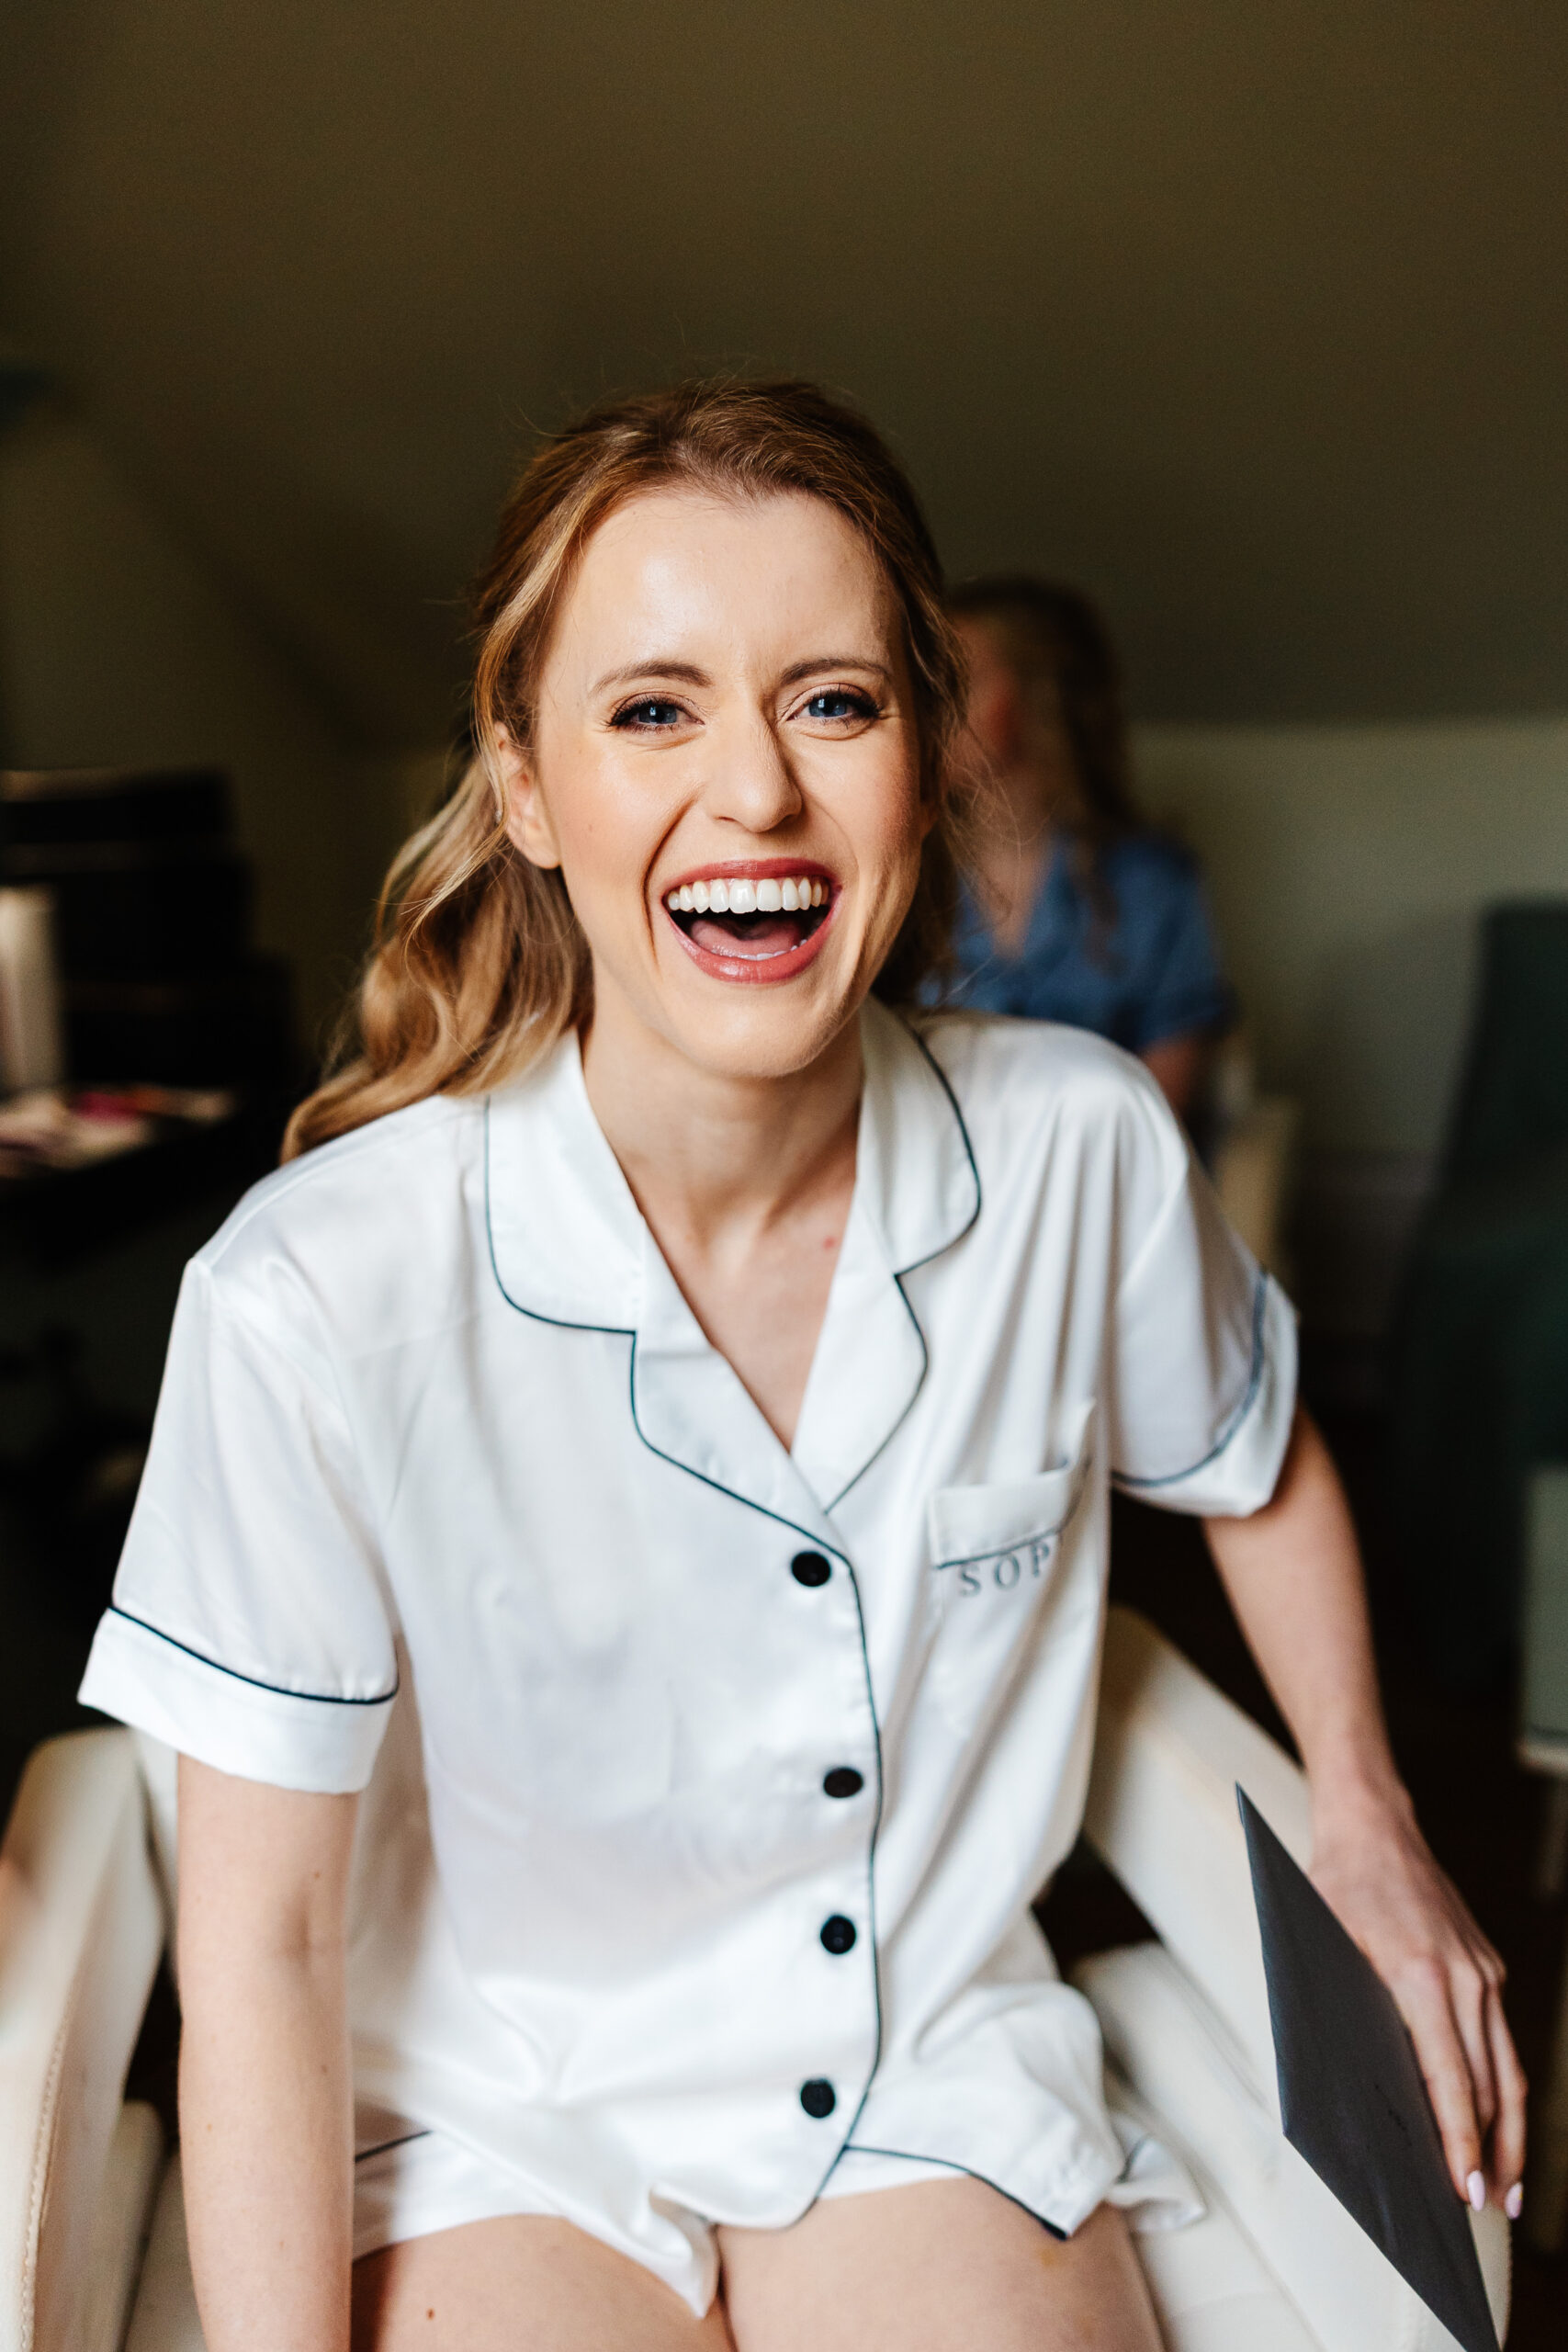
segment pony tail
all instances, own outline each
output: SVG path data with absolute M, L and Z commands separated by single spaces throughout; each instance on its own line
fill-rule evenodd
M 482 1091 L 543 1056 L 584 1012 L 589 972 L 586 947 L 558 873 L 536 868 L 518 853 L 500 821 L 493 781 L 479 760 L 472 760 L 447 804 L 399 852 L 378 903 L 374 944 L 330 1075 L 295 1111 L 284 1134 L 283 1161 L 434 1093 Z

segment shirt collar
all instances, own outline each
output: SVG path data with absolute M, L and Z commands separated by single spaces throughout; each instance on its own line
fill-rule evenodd
M 504 1296 L 524 1313 L 563 1325 L 634 1331 L 644 1320 L 650 1235 L 587 1098 L 577 1035 L 570 1033 L 532 1070 L 490 1095 L 486 1106 L 486 1216 L 494 1275 Z M 965 1128 L 952 1092 L 927 1049 L 897 1016 L 869 999 L 859 1017 L 865 1075 L 856 1154 L 855 1210 L 872 1226 L 889 1272 L 902 1273 L 949 1248 L 974 1221 L 979 1209 L 979 1184 Z

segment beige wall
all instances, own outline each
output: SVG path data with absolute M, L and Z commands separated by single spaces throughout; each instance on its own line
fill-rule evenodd
M 270 647 L 229 588 L 140 496 L 79 424 L 42 407 L 0 437 L 0 740 L 7 763 L 25 765 L 214 763 L 232 772 L 240 834 L 258 864 L 260 943 L 288 956 L 297 969 L 305 1020 L 313 1031 L 346 975 L 358 944 L 367 886 L 356 857 L 352 783 L 343 747 L 284 656 Z
M 1154 728 L 1139 734 L 1141 795 L 1151 811 L 1174 818 L 1204 861 L 1226 947 L 1256 1034 L 1264 1078 L 1302 1096 L 1308 1148 L 1329 1154 L 1427 1154 L 1438 1145 L 1459 1062 L 1472 986 L 1477 912 L 1492 899 L 1511 895 L 1568 895 L 1568 720 L 1313 728 Z

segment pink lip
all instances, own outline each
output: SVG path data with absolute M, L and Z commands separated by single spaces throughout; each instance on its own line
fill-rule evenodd
M 827 938 L 837 910 L 839 893 L 831 872 L 816 860 L 774 858 L 767 860 L 707 862 L 660 885 L 659 905 L 678 942 L 694 965 L 707 976 L 730 983 L 763 985 L 783 983 L 794 978 L 815 960 Z M 803 876 L 829 883 L 832 894 L 815 931 L 794 950 L 761 959 L 717 955 L 697 944 L 670 916 L 665 902 L 670 893 L 690 881 L 713 878 L 762 880 Z

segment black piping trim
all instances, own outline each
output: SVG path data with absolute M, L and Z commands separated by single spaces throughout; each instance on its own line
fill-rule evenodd
M 1070 2234 L 1054 2223 L 1030 2205 L 987 2176 L 951 2160 L 932 2155 L 868 2146 L 863 2143 L 847 2143 L 843 2153 L 862 2153 L 896 2160 L 938 2165 L 944 2169 L 976 2180 L 990 2188 L 1035 2221 L 1054 2238 L 1060 2242 L 1066 2240 Z
M 898 1023 L 924 1059 L 944 1094 L 959 1131 L 974 1182 L 976 1202 L 969 1216 L 959 1231 L 924 1257 L 893 1272 L 894 1282 L 920 1346 L 922 1360 L 920 1374 L 904 1408 L 874 1451 L 825 1507 L 830 1515 L 889 1446 L 922 1391 L 930 1367 L 930 1355 L 925 1335 L 904 1287 L 905 1277 L 943 1254 L 972 1232 L 979 1218 L 983 1204 L 983 1190 L 972 1142 L 953 1090 L 929 1046 L 907 1023 Z
M 880 1984 L 880 1957 L 875 1920 L 874 1861 L 885 1799 L 884 1758 L 867 1645 L 863 1603 L 853 1566 L 841 1548 L 819 1533 L 728 1487 L 653 1444 L 642 1429 L 637 1411 L 636 1385 L 637 1330 L 625 1327 L 576 1323 L 526 1307 L 507 1290 L 496 1260 L 491 1197 L 491 1097 L 485 1102 L 485 1219 L 492 1273 L 503 1299 L 525 1317 L 558 1329 L 572 1329 L 629 1339 L 628 1402 L 634 1430 L 648 1452 L 700 1483 L 832 1553 L 843 1565 L 854 1598 L 868 1707 L 872 1720 L 876 1772 L 876 1800 L 867 1849 L 867 1908 L 873 1965 L 875 2030 L 872 2064 L 855 2109 L 832 2162 L 836 2163 L 864 2107 L 880 2062 L 884 2026 Z M 870 1458 L 826 1508 L 828 1516 L 892 1441 L 924 1385 L 930 1360 L 925 1336 L 903 1287 L 904 1277 L 942 1254 L 972 1230 L 981 1213 L 982 1189 L 972 1141 L 950 1082 L 928 1047 L 906 1024 L 900 1023 L 938 1080 L 957 1125 L 975 1185 L 975 1205 L 961 1230 L 923 1258 L 893 1273 L 923 1353 L 920 1377 L 903 1411 Z
M 873 1729 L 876 1780 L 876 1797 L 866 1857 L 868 1923 L 874 1974 L 875 2027 L 872 2064 L 848 2128 L 851 2132 L 863 2110 L 880 2061 L 884 2025 L 880 1987 L 880 1959 L 875 1921 L 874 1860 L 884 1804 L 884 1767 L 881 1734 L 869 1661 L 863 1606 L 854 1568 L 840 1546 L 814 1528 L 806 1526 L 732 1489 L 655 1445 L 642 1429 L 637 1411 L 636 1383 L 637 1332 L 615 1327 L 571 1325 L 523 1306 L 506 1291 L 496 1270 L 497 1283 L 509 1305 L 527 1318 L 558 1328 L 597 1331 L 628 1340 L 628 1408 L 635 1433 L 649 1453 L 701 1484 L 833 1555 L 843 1566 L 854 1597 L 865 1687 Z M 830 2162 L 836 2163 L 843 2143 Z
M 1031 1544 L 1050 1540 L 1060 1534 L 1077 1511 L 1083 1497 L 1085 1480 L 1081 1476 L 1075 1484 L 1067 1508 L 1062 1518 L 1049 1527 L 1038 1529 L 1018 1538 L 1010 1544 L 994 1545 L 977 1555 L 957 1555 L 934 1562 L 933 1567 L 938 1573 L 950 1568 L 969 1566 L 1002 1557 Z M 1077 1465 L 1062 1465 L 1070 1469 Z
M 874 1465 L 895 1438 L 924 1387 L 930 1366 L 930 1355 L 925 1335 L 903 1286 L 903 1276 L 896 1273 L 893 1279 L 901 1302 L 914 1329 L 921 1354 L 920 1373 L 901 1412 L 873 1452 L 825 1507 L 830 1517 L 845 1498 Z
M 884 2024 L 880 1987 L 880 1960 L 875 1915 L 874 1860 L 884 1804 L 884 1767 L 880 1724 L 877 1714 L 866 1639 L 864 1612 L 858 1579 L 847 1554 L 829 1539 L 729 1488 L 655 1445 L 643 1431 L 637 1413 L 636 1385 L 637 1335 L 632 1335 L 628 1365 L 628 1403 L 634 1430 L 648 1452 L 700 1483 L 832 1553 L 842 1564 L 854 1599 L 867 1701 L 873 1726 L 877 1792 L 866 1855 L 868 1930 L 870 1936 L 875 2022 L 873 2058 L 861 2096 L 846 2128 L 846 2141 L 864 2107 L 880 2062 Z M 826 2179 L 846 2142 L 841 2141 L 822 2178 Z
M 1156 1477 L 1139 1478 L 1111 1469 L 1112 1483 L 1124 1489 L 1145 1491 L 1177 1484 L 1203 1469 L 1224 1451 L 1247 1418 L 1261 1383 L 1264 1366 L 1264 1322 L 1269 1280 L 1267 1273 L 1259 1272 L 1255 1291 L 1253 1317 L 1252 1359 L 1248 1384 L 1241 1402 L 1207 1453 L 1188 1468 Z
M 432 2135 L 431 2127 L 422 2127 L 372 2146 L 357 2153 L 353 2160 L 355 2165 L 381 2154 Z
M 635 1339 L 635 1328 L 576 1322 L 568 1318 L 549 1317 L 525 1306 L 509 1293 L 501 1274 L 495 1250 L 491 1198 L 491 1096 L 486 1095 L 484 1108 L 484 1196 L 487 1245 L 493 1276 L 502 1295 L 511 1306 L 529 1318 L 558 1329 L 582 1330 Z
M 969 1133 L 951 1083 L 926 1043 L 908 1023 L 899 1023 L 907 1035 L 923 1057 L 945 1095 L 960 1134 L 975 1184 L 975 1207 L 963 1227 L 949 1240 L 921 1259 L 900 1270 L 898 1278 L 931 1261 L 967 1235 L 978 1220 L 983 1202 L 983 1193 L 978 1168 Z
M 876 1924 L 875 1853 L 883 1814 L 885 1788 L 883 1755 L 880 1724 L 877 1715 L 865 1632 L 864 1613 L 859 1585 L 852 1564 L 846 1558 L 844 1563 L 855 1601 L 868 1705 L 872 1719 L 876 1769 L 876 1796 L 868 1843 L 866 1862 L 868 1926 L 870 1939 L 875 2023 L 872 2064 L 844 2138 L 822 2178 L 827 2179 L 863 2112 L 879 2065 L 883 2042 L 884 2022 L 880 1984 L 880 1952 Z
M 385 1705 L 397 1696 L 400 1685 L 400 1677 L 387 1692 L 362 1698 L 346 1697 L 340 1694 L 301 1691 L 273 1684 L 228 1667 L 111 1602 L 107 1613 L 120 1617 L 213 1670 L 270 1693 L 316 1703 L 357 1707 Z
M 952 1568 L 972 1566 L 1004 1557 L 1010 1552 L 1021 1550 L 1030 1544 L 1049 1541 L 1059 1535 L 1072 1516 L 1071 1510 L 1066 1518 L 1045 1529 L 1041 1529 L 1018 1538 L 1011 1544 L 994 1545 L 979 1554 L 943 1558 L 933 1563 L 933 1571 L 940 1573 Z

